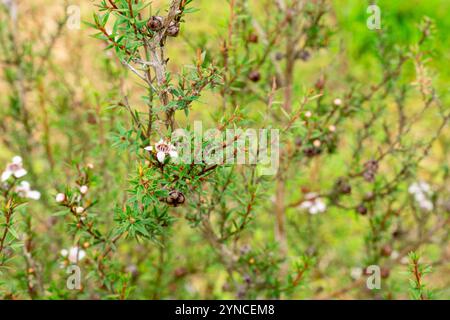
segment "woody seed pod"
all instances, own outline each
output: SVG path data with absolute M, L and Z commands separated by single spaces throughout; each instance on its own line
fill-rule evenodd
M 171 206 L 177 207 L 178 206 L 184 204 L 185 200 L 185 197 L 183 193 L 179 191 L 175 190 L 171 191 L 170 191 L 169 195 L 166 199 L 166 203 Z
M 150 30 L 155 31 L 159 31 L 163 28 L 164 24 L 164 18 L 160 16 L 152 16 L 149 20 L 148 19 L 147 26 Z
M 260 81 L 261 77 L 261 75 L 259 71 L 255 70 L 251 72 L 250 71 L 249 78 L 250 80 L 254 82 L 256 82 Z
M 169 25 L 167 29 L 167 35 L 171 37 L 177 37 L 179 33 L 180 30 L 178 22 L 172 21 Z

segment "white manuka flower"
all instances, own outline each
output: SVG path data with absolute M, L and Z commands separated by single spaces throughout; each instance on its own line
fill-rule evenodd
M 15 189 L 15 190 L 19 195 L 20 197 L 24 198 L 28 198 L 34 200 L 39 200 L 41 196 L 40 192 L 35 190 L 31 190 L 31 188 L 30 184 L 26 181 L 22 181 Z
M 412 194 L 416 195 L 417 194 L 425 193 L 429 194 L 431 192 L 431 188 L 430 185 L 425 182 L 421 181 L 420 182 L 416 182 L 410 185 L 410 186 L 408 189 L 409 193 Z
M 308 193 L 305 197 L 305 201 L 301 203 L 300 208 L 308 210 L 310 214 L 314 215 L 316 214 L 325 212 L 326 208 L 326 204 L 321 198 L 320 199 L 316 193 Z
M 27 171 L 23 168 L 22 158 L 20 156 L 16 156 L 12 159 L 12 163 L 8 164 L 5 170 L 2 174 L 1 177 L 1 181 L 3 182 L 7 180 L 12 176 L 16 178 L 20 178 L 26 175 Z
M 77 263 L 77 262 L 82 260 L 86 255 L 86 252 L 78 247 L 71 247 L 69 250 L 65 249 L 61 250 L 61 255 L 66 258 L 72 263 Z
M 428 211 L 432 211 L 434 208 L 433 202 L 428 198 L 432 195 L 432 190 L 430 186 L 430 185 L 425 182 L 419 181 L 421 182 L 416 182 L 410 185 L 408 189 L 408 192 L 412 195 L 419 206 L 422 210 Z
M 162 140 L 161 140 L 157 143 L 156 143 L 154 147 L 152 146 L 145 147 L 145 150 L 152 152 L 155 152 L 157 158 L 160 163 L 164 163 L 166 156 L 168 155 L 172 158 L 177 158 L 178 154 L 175 147 L 171 144 Z

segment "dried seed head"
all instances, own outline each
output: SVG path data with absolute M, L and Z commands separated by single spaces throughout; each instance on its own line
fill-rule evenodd
M 171 37 L 177 37 L 179 33 L 180 29 L 178 22 L 172 21 L 169 25 L 167 29 L 167 35 Z
M 152 16 L 149 20 L 148 19 L 147 26 L 150 30 L 155 31 L 159 31 L 163 28 L 164 24 L 164 18 L 160 16 Z
M 166 198 L 166 202 L 168 205 L 176 207 L 185 203 L 185 197 L 183 193 L 177 190 L 173 190 L 169 192 L 169 196 Z

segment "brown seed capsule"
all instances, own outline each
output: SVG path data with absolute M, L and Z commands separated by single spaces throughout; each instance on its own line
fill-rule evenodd
M 380 271 L 381 278 L 385 279 L 389 277 L 390 273 L 390 270 L 388 268 L 384 267 L 382 267 Z
M 301 50 L 297 52 L 296 51 L 295 57 L 296 59 L 300 59 L 301 60 L 306 61 L 310 59 L 311 55 L 309 52 L 310 51 L 305 50 Z
M 167 29 L 167 35 L 171 37 L 177 37 L 179 33 L 180 30 L 178 22 L 172 21 L 169 25 Z
M 308 147 L 304 149 L 303 152 L 305 156 L 310 158 L 314 157 L 318 155 L 322 152 L 322 149 L 320 148 L 312 147 Z
M 365 205 L 363 204 L 359 204 L 357 208 L 357 212 L 362 215 L 366 215 L 367 213 L 367 209 Z
M 351 188 L 350 184 L 343 178 L 339 178 L 336 183 L 336 190 L 338 193 L 348 195 L 346 194 L 351 194 L 352 189 Z
M 315 88 L 320 91 L 324 89 L 326 81 L 324 76 L 323 75 L 316 81 L 315 86 Z
M 256 82 L 260 81 L 261 77 L 261 75 L 259 71 L 255 70 L 251 72 L 250 71 L 249 78 L 250 80 L 254 82 Z
M 188 271 L 187 269 L 183 267 L 178 267 L 180 268 L 176 268 L 174 272 L 175 277 L 180 278 L 186 275 L 187 275 Z
M 275 59 L 278 61 L 280 61 L 284 58 L 284 54 L 280 52 L 277 52 L 275 55 Z
M 150 30 L 155 31 L 159 31 L 163 28 L 164 24 L 164 18 L 160 16 L 152 16 L 149 20 L 148 19 L 147 26 Z
M 369 192 L 365 194 L 364 197 L 364 201 L 371 201 L 375 199 L 375 196 L 373 192 Z
M 395 230 L 392 234 L 393 238 L 397 239 L 402 237 L 404 233 L 401 229 L 399 229 Z
M 387 244 L 388 245 L 384 245 L 381 249 L 381 255 L 385 257 L 390 257 L 392 253 L 392 251 L 393 251 L 391 246 Z
M 248 40 L 251 43 L 258 43 L 258 39 L 259 41 L 258 35 L 257 35 L 253 33 L 249 35 Z
M 370 160 L 364 164 L 364 168 L 365 170 L 363 174 L 364 179 L 368 182 L 373 182 L 377 173 L 379 166 L 378 162 L 375 160 Z
M 170 191 L 169 195 L 166 199 L 166 203 L 171 206 L 177 207 L 178 206 L 184 204 L 185 200 L 185 197 L 183 193 L 179 191 L 175 190 L 171 190 L 173 191 Z

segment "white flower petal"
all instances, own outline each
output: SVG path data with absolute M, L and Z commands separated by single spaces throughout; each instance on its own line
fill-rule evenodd
M 418 202 L 422 202 L 427 200 L 425 195 L 421 192 L 417 192 L 419 193 L 415 193 L 414 196 L 415 200 Z
M 30 190 L 30 183 L 27 181 L 22 181 L 20 184 L 20 188 L 23 190 L 28 191 Z
M 38 191 L 33 190 L 33 191 L 28 192 L 27 194 L 27 198 L 34 200 L 39 200 L 41 196 L 41 193 Z
M 421 204 L 419 204 L 421 208 L 427 211 L 432 211 L 434 207 L 433 203 L 431 201 L 427 200 L 425 201 L 419 203 Z
M 152 150 L 153 152 L 153 146 L 148 146 L 144 148 L 146 150 L 151 152 Z
M 319 212 L 324 212 L 326 209 L 326 205 L 323 201 L 319 200 L 317 200 L 315 206 Z
M 419 184 L 419 188 L 423 191 L 427 193 L 428 193 L 432 190 L 431 189 L 430 185 L 425 182 L 420 182 Z
M 19 156 L 15 156 L 14 158 L 13 156 L 12 163 L 18 165 L 22 164 L 22 158 Z
M 309 201 L 304 201 L 300 206 L 300 208 L 305 209 L 309 209 L 311 206 L 312 208 L 313 202 Z
M 1 181 L 4 182 L 9 179 L 12 175 L 12 172 L 10 170 L 6 170 L 2 173 L 1 177 Z
M 418 183 L 413 183 L 413 185 L 412 183 L 408 189 L 408 191 L 411 195 L 412 194 L 418 193 L 416 192 L 420 190 L 420 189 L 417 184 Z
M 66 257 L 68 254 L 68 250 L 66 249 L 62 249 L 61 252 L 60 252 L 63 257 Z
M 165 153 L 163 152 L 158 152 L 157 154 L 157 158 L 160 163 L 164 163 L 165 157 Z
M 20 178 L 26 175 L 27 173 L 28 172 L 24 169 L 23 168 L 19 169 L 14 172 L 14 176 L 17 178 Z

